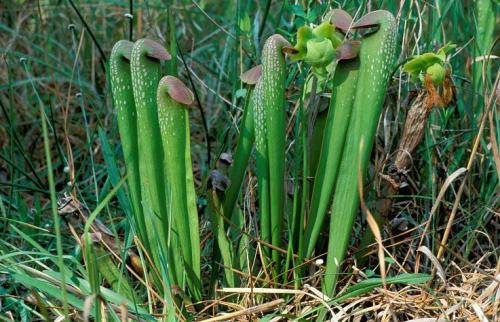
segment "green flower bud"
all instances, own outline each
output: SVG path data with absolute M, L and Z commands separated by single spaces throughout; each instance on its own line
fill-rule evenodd
M 335 48 L 339 47 L 342 43 L 342 40 L 338 38 L 335 34 L 335 28 L 330 22 L 326 21 L 324 21 L 318 26 L 313 29 L 313 34 L 317 36 L 319 38 L 325 38 L 331 41 L 333 47 Z
M 453 44 L 448 43 L 437 51 L 437 53 L 429 52 L 414 57 L 403 66 L 403 71 L 408 72 L 411 76 L 412 80 L 416 81 L 419 77 L 422 82 L 426 74 L 430 75 L 433 81 L 434 85 L 439 85 L 443 83 L 446 73 L 446 69 L 445 67 L 447 54 L 453 50 L 457 46 Z
M 311 28 L 307 26 L 303 26 L 298 29 L 297 34 L 297 43 L 295 47 L 299 52 L 296 54 L 292 55 L 292 57 L 295 61 L 302 60 L 304 59 L 307 53 L 307 45 L 308 41 L 314 38 L 315 38 L 312 28 Z
M 439 85 L 443 83 L 446 73 L 446 71 L 442 64 L 437 63 L 427 68 L 426 73 L 426 74 L 430 75 L 434 85 Z
M 332 62 L 335 57 L 335 51 L 332 44 L 330 40 L 324 38 L 322 39 L 314 39 L 307 42 L 307 52 L 304 61 L 310 65 L 314 67 L 325 67 Z
M 326 21 L 314 28 L 314 29 L 308 26 L 303 26 L 298 29 L 297 36 L 297 42 L 295 47 L 298 51 L 298 53 L 292 55 L 293 60 L 297 61 L 302 60 L 310 64 L 314 67 L 323 67 L 332 62 L 335 57 L 334 49 L 340 46 L 342 42 L 335 34 L 335 27 L 330 22 Z M 324 53 L 320 51 L 324 49 Z M 328 61 L 325 59 L 331 59 Z
M 442 62 L 439 56 L 433 53 L 425 53 L 415 57 L 406 63 L 403 67 L 403 71 L 410 73 L 414 79 L 418 76 L 424 71 L 428 68 L 433 65 Z

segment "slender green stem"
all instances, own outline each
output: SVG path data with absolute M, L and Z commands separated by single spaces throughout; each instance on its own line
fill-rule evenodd
M 201 100 L 198 94 L 198 92 L 194 86 L 194 82 L 191 73 L 192 73 L 184 58 L 182 51 L 179 47 L 178 52 L 180 55 L 181 60 L 187 72 L 188 79 L 190 84 L 193 89 L 196 102 L 201 116 L 206 144 L 207 152 L 207 168 L 209 168 L 211 164 L 211 146 L 209 134 L 209 130 L 207 121 Z
M 92 40 L 100 54 L 101 58 L 101 67 L 102 67 L 104 72 L 105 72 L 105 68 L 104 64 L 107 60 L 107 58 L 104 52 L 92 31 L 88 24 L 74 3 L 73 0 L 66 0 L 70 3 L 71 7 L 72 7 L 87 31 Z
M 174 16 L 172 12 L 172 6 L 167 7 L 168 24 L 169 48 L 169 52 L 172 56 L 172 58 L 168 64 L 168 74 L 172 76 L 177 76 L 177 46 L 176 33 Z
M 86 136 L 86 142 L 89 155 L 91 169 L 94 186 L 94 193 L 96 198 L 96 202 L 99 202 L 99 192 L 96 174 L 95 167 L 91 137 L 90 128 L 88 123 L 87 114 L 85 107 L 85 103 L 81 92 L 78 92 L 76 96 L 78 100 L 79 104 L 82 114 Z M 75 63 L 74 66 L 74 71 L 76 75 L 76 80 L 80 91 L 82 89 L 82 85 L 79 65 L 77 61 L 79 57 L 79 51 L 78 46 L 76 40 L 76 29 L 72 24 L 72 28 L 70 28 L 72 41 L 73 45 Z
M 259 39 L 262 36 L 268 16 L 271 5 L 272 0 L 267 0 L 266 6 L 264 12 L 263 18 L 260 25 L 258 35 Z

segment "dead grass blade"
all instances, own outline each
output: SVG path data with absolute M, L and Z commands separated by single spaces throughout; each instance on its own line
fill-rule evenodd
M 279 299 L 269 302 L 265 303 L 252 307 L 238 311 L 226 314 L 203 320 L 202 322 L 226 321 L 232 320 L 238 317 L 255 314 L 258 313 L 262 313 L 270 310 L 275 308 L 281 304 L 283 304 L 285 300 L 283 299 Z

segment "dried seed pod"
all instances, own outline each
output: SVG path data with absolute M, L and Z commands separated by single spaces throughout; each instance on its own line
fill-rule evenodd
M 412 154 L 414 150 L 420 142 L 423 136 L 426 123 L 431 110 L 427 107 L 428 101 L 428 96 L 426 91 L 421 91 L 413 102 L 407 114 L 405 125 L 403 132 L 394 164 L 395 166 L 396 173 L 404 173 L 408 170 L 412 163 Z
M 231 154 L 229 153 L 221 153 L 221 154 L 218 161 L 225 165 L 225 166 L 229 166 L 233 163 L 233 159 Z

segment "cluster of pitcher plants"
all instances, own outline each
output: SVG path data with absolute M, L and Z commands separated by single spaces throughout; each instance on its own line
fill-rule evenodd
M 271 281 L 294 282 L 297 288 L 317 256 L 327 253 L 325 273 L 322 277 L 324 294 L 332 297 L 350 239 L 353 223 L 359 208 L 363 177 L 368 167 L 377 126 L 388 84 L 395 66 L 396 40 L 396 20 L 388 11 L 374 11 L 355 21 L 343 10 L 333 10 L 321 24 L 314 28 L 306 26 L 299 28 L 295 46 L 279 34 L 272 35 L 265 42 L 258 65 L 241 75 L 242 82 L 247 84 L 247 99 L 239 127 L 239 135 L 226 178 L 219 172 L 212 173 L 207 194 L 209 212 L 213 231 L 216 262 L 223 270 L 222 285 L 232 287 L 244 285 L 241 272 L 252 273 L 256 270 L 240 256 L 245 251 L 257 253 L 267 277 L 260 283 L 266 287 Z M 193 175 L 190 145 L 189 106 L 193 101 L 193 94 L 184 83 L 173 75 L 162 76 L 163 64 L 172 57 L 163 46 L 151 40 L 143 39 L 134 43 L 123 40 L 115 43 L 110 60 L 110 77 L 127 174 L 128 191 L 133 209 L 133 220 L 140 250 L 146 259 L 145 276 L 167 301 L 182 303 L 199 301 L 206 290 L 201 275 L 199 215 Z M 286 169 L 287 119 L 289 112 L 288 91 L 291 87 L 287 71 L 291 64 L 300 64 L 306 87 L 297 101 L 297 123 L 295 129 L 295 165 L 290 169 Z M 259 229 L 249 231 L 245 230 L 247 218 L 242 209 L 244 179 L 249 168 L 256 175 L 258 195 L 254 217 Z M 321 92 L 332 92 L 325 116 L 313 117 L 313 102 Z M 328 236 L 328 242 L 319 242 L 321 233 Z M 289 188 L 288 182 L 293 182 L 293 189 Z

